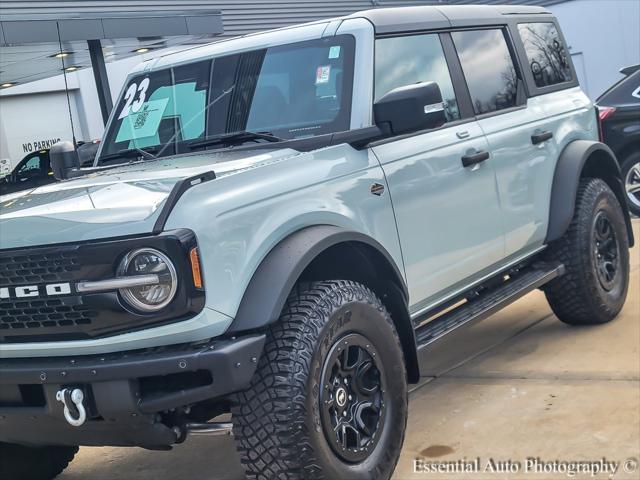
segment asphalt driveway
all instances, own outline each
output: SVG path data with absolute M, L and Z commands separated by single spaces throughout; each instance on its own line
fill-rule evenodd
M 640 455 L 640 247 L 632 251 L 632 281 L 626 306 L 619 318 L 610 324 L 593 327 L 569 327 L 558 321 L 551 312 L 541 292 L 536 292 L 444 344 L 432 353 L 432 363 L 423 384 L 413 390 L 410 401 L 409 425 L 403 451 L 394 479 L 438 478 L 535 479 L 567 478 L 571 468 L 578 468 L 576 462 L 591 462 L 580 468 L 601 469 L 597 477 L 583 471 L 573 478 L 640 479 L 637 463 Z M 83 448 L 60 480 L 240 480 L 244 478 L 231 438 L 193 437 L 170 452 L 153 452 L 140 449 L 106 448 Z M 427 473 L 426 468 L 455 469 L 454 462 L 459 470 L 480 468 L 470 473 Z M 634 220 L 636 239 L 640 240 L 640 220 Z M 617 464 L 614 476 L 609 475 Z

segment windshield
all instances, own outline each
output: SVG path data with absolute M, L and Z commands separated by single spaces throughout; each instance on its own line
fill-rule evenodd
M 268 133 L 283 140 L 320 135 L 349 129 L 353 72 L 354 40 L 349 34 L 208 59 L 161 70 L 148 72 L 130 78 L 122 96 L 115 108 L 112 120 L 104 141 L 98 162 L 127 161 L 133 157 L 164 156 L 191 151 L 195 148 L 216 148 L 200 140 L 236 132 Z M 244 141 L 251 137 L 237 136 Z M 260 141 L 258 137 L 249 141 Z

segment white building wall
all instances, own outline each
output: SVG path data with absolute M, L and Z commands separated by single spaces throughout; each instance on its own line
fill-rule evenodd
M 547 6 L 558 18 L 571 52 L 582 87 L 589 96 L 594 100 L 610 86 L 622 77 L 618 70 L 624 67 L 640 63 L 640 0 L 575 0 Z
M 66 99 L 64 76 L 59 76 L 20 85 L 4 90 L 0 90 L 0 160 L 8 158 L 14 167 L 28 152 L 24 143 L 55 138 L 69 140 L 73 137 Z M 69 90 L 73 116 L 73 123 L 76 140 L 91 140 L 101 138 L 104 128 L 92 70 L 88 68 L 67 74 L 67 83 Z M 158 51 L 106 64 L 113 99 L 117 98 L 129 71 L 139 63 L 162 52 Z
M 76 134 L 82 134 L 82 128 L 76 102 L 76 95 L 79 90 L 74 89 L 69 92 L 68 98 L 64 90 L 24 95 L 17 95 L 5 98 L 0 101 L 0 118 L 8 120 L 3 122 L 2 135 L 5 140 L 0 147 L 0 158 L 10 158 L 13 164 L 27 154 L 52 146 L 56 141 L 70 138 L 71 126 L 69 111 L 70 107 L 75 126 Z

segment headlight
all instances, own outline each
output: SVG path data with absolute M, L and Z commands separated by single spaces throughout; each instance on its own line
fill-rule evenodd
M 158 281 L 145 285 L 122 288 L 119 291 L 125 301 L 134 309 L 144 312 L 153 312 L 161 310 L 171 302 L 177 292 L 177 276 L 175 267 L 169 258 L 160 251 L 150 248 L 143 248 L 128 253 L 123 259 L 118 269 L 118 277 L 132 277 L 144 275 L 156 275 Z

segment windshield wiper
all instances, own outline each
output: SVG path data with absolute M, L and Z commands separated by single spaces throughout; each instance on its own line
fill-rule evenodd
M 235 83 L 229 87 L 229 88 L 225 90 L 213 100 L 205 107 L 204 112 L 208 112 L 210 108 L 223 98 L 225 97 L 235 89 Z M 174 133 L 174 134 L 164 146 L 157 154 L 156 157 L 160 157 L 164 152 L 172 143 L 181 132 L 182 131 L 178 131 Z M 185 127 L 195 120 L 199 116 L 195 116 L 190 120 L 188 121 Z
M 268 142 L 279 142 L 284 140 L 268 132 L 237 131 L 213 136 L 191 142 L 187 145 L 192 149 L 200 147 L 215 145 L 229 145 L 238 144 L 254 140 L 265 140 Z
M 107 161 L 120 158 L 126 158 L 141 157 L 145 159 L 155 159 L 156 157 L 152 153 L 158 152 L 160 146 L 150 146 L 148 147 L 141 147 L 143 148 L 136 147 L 119 151 L 114 153 L 101 156 L 99 160 L 100 162 Z

